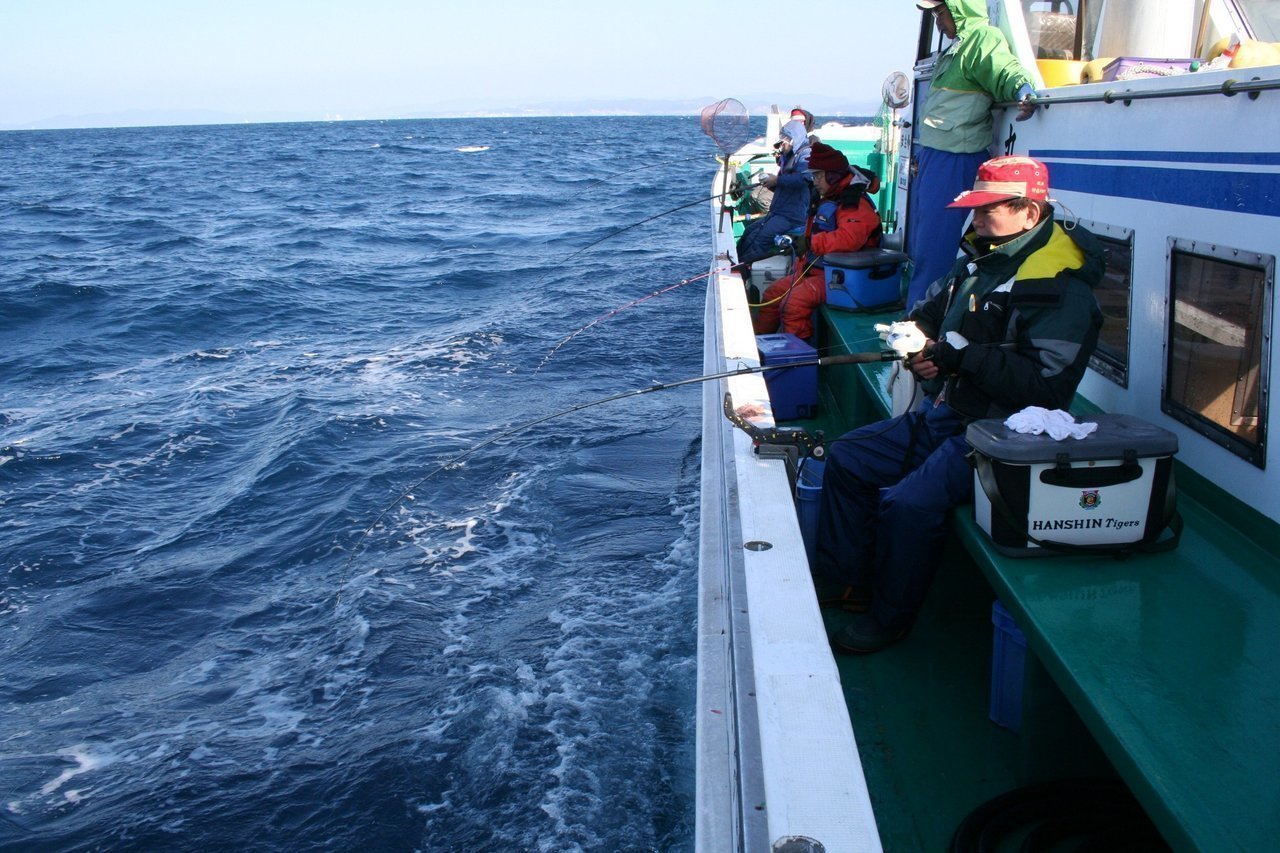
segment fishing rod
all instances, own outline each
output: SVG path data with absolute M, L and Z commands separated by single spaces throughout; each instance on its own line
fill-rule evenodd
M 735 263 L 726 267 L 717 267 L 705 273 L 681 281 L 673 285 L 667 286 L 618 307 L 597 317 L 560 340 L 546 355 L 535 370 L 533 375 L 537 375 L 556 352 L 578 335 L 597 324 L 614 316 L 622 311 L 655 297 L 722 272 L 732 272 L 752 265 L 756 261 Z M 816 265 L 818 259 L 816 257 L 798 274 L 790 287 L 780 296 L 763 303 L 749 303 L 749 307 L 763 307 L 785 299 L 790 294 L 796 283 Z M 795 261 L 795 252 L 792 248 L 792 260 Z
M 625 399 L 695 384 L 741 376 L 805 367 L 824 367 L 847 364 L 893 361 L 903 358 L 903 354 L 893 349 L 880 351 L 862 352 L 818 357 L 784 364 L 751 366 L 745 365 L 734 369 L 637 388 L 568 407 L 518 424 L 472 446 L 442 463 L 404 490 L 374 518 L 372 522 L 359 534 L 344 568 L 344 575 L 348 575 L 365 539 L 387 516 L 414 492 L 442 471 L 459 463 L 483 449 L 533 427 L 576 412 Z M 745 429 L 753 426 L 740 416 L 730 418 L 735 424 Z M 341 602 L 342 588 L 338 588 L 337 603 Z M 732 409 L 726 396 L 726 413 Z

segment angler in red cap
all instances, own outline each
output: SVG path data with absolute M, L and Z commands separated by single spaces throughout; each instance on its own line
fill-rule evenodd
M 821 263 L 821 255 L 834 252 L 851 252 L 878 246 L 882 230 L 880 216 L 867 195 L 879 189 L 879 179 L 874 173 L 850 164 L 840 151 L 822 142 L 812 144 L 808 166 L 820 199 L 808 219 L 804 236 L 794 240 L 795 272 L 774 282 L 765 292 L 754 322 L 756 334 L 767 334 L 782 330 L 806 339 L 813 336 L 812 312 L 826 300 L 825 276 Z
M 1097 341 L 1102 315 L 1092 292 L 1106 266 L 1099 241 L 1077 224 L 1069 230 L 1057 221 L 1049 197 L 1048 172 L 1043 163 L 1028 157 L 1012 156 L 988 160 L 979 167 L 975 183 L 951 202 L 950 207 L 973 211 L 973 221 L 960 246 L 963 255 L 912 309 L 910 315 L 927 344 L 906 363 L 923 385 L 925 398 L 918 408 L 891 420 L 867 425 L 831 443 L 824 472 L 814 571 L 819 600 L 860 614 L 831 637 L 836 650 L 859 655 L 874 652 L 902 639 L 912 627 L 941 559 L 944 536 L 952 509 L 973 499 L 973 479 L 964 429 L 974 419 L 1009 416 L 1029 406 L 1067 409 Z
M 814 115 L 810 112 L 796 105 L 790 112 L 790 119 L 803 122 L 806 132 L 812 132 L 815 121 Z

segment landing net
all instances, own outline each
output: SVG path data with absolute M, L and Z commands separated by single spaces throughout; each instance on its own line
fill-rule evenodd
M 752 136 L 749 127 L 749 116 L 743 104 L 735 99 L 727 98 L 703 108 L 701 112 L 701 130 L 713 140 L 722 154 L 727 156 L 742 147 Z

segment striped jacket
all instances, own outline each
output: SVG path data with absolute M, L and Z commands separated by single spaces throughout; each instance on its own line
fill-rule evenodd
M 941 395 L 952 408 L 970 418 L 1005 417 L 1030 405 L 1067 410 L 1095 347 L 1103 318 L 1092 289 L 1101 280 L 1106 262 L 1100 242 L 1080 225 L 1068 231 L 1049 215 L 1034 230 L 984 253 L 972 228 L 961 243 L 966 256 L 958 259 L 950 274 L 936 282 L 910 316 L 930 339 L 941 340 L 949 330 L 959 332 L 970 344 L 961 350 L 959 374 L 924 384 L 927 392 Z

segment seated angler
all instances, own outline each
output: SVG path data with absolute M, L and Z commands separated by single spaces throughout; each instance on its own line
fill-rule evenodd
M 849 653 L 872 653 L 904 637 L 916 618 L 939 563 L 950 511 L 973 498 L 973 471 L 968 462 L 965 428 L 974 419 L 1008 416 L 1028 406 L 1067 409 L 1096 344 L 1102 317 L 1092 290 L 1101 279 L 1105 261 L 1099 241 L 1078 225 L 1068 231 L 1056 220 L 1049 200 L 1046 166 L 1028 157 L 1002 157 L 982 163 L 973 190 L 962 193 L 950 206 L 973 209 L 972 225 L 960 244 L 963 255 L 912 309 L 910 318 L 923 333 L 924 349 L 908 358 L 907 365 L 922 383 L 927 394 L 918 408 L 894 419 L 865 426 L 830 443 L 820 504 L 815 579 L 819 601 L 860 614 L 831 637 L 836 650 Z
M 736 251 L 739 265 L 748 264 L 776 253 L 774 237 L 805 226 L 812 193 L 812 182 L 808 172 L 810 144 L 802 121 L 792 120 L 783 126 L 778 146 L 777 162 L 779 169 L 776 175 L 768 175 L 761 180 L 762 185 L 774 192 L 767 215 L 749 223 L 737 242 Z
M 812 312 L 827 299 L 821 256 L 832 252 L 853 252 L 878 246 L 882 231 L 880 216 L 867 194 L 879 189 L 879 180 L 874 173 L 850 164 L 844 154 L 823 142 L 812 144 L 809 162 L 810 172 L 820 199 L 808 220 L 804 236 L 795 241 L 795 272 L 774 282 L 765 292 L 754 326 L 757 335 L 777 332 L 781 320 L 781 330 L 807 339 L 813 336 Z

